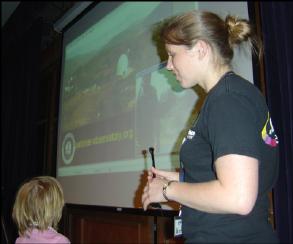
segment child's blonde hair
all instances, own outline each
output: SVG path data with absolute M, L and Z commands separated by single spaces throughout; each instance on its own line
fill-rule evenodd
M 62 188 L 58 181 L 54 177 L 48 176 L 40 176 L 32 179 L 21 186 L 17 193 L 15 202 L 13 207 L 13 211 L 12 215 L 13 219 L 17 225 L 18 229 L 20 235 L 24 235 L 26 231 L 30 231 L 34 228 L 41 230 L 45 230 L 50 226 L 57 230 L 58 224 L 62 216 L 62 211 L 64 204 L 64 197 Z

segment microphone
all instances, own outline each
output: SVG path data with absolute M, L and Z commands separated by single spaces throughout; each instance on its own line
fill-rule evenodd
M 152 165 L 155 169 L 155 165 L 154 154 L 154 148 L 153 147 L 149 147 L 149 151 L 151 155 L 152 161 Z
M 152 161 L 152 165 L 155 169 L 155 164 L 154 153 L 154 149 L 153 147 L 149 147 L 149 151 L 151 155 Z M 151 207 L 156 209 L 160 209 L 162 208 L 160 204 L 161 203 L 151 203 L 150 205 Z M 153 177 L 155 178 L 156 176 L 154 175 Z

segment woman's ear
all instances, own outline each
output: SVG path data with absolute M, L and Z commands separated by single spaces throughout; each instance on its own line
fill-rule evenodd
M 200 60 L 204 58 L 207 55 L 209 46 L 208 45 L 205 41 L 201 40 L 198 40 L 196 44 L 192 47 L 192 51 Z

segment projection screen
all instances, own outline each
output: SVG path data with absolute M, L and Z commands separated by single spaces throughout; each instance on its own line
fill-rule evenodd
M 163 50 L 154 43 L 152 31 L 154 25 L 165 18 L 183 12 L 194 9 L 214 11 L 224 18 L 228 13 L 248 19 L 247 2 L 99 2 L 63 33 L 63 47 L 58 130 L 57 157 L 57 177 L 64 189 L 66 203 L 119 207 L 141 208 L 141 191 L 146 179 L 145 173 L 152 163 L 148 149 L 153 146 L 157 169 L 176 170 L 179 166 L 178 154 L 183 137 L 198 113 L 202 96 L 193 89 L 182 89 L 172 74 L 165 69 L 166 57 Z M 253 83 L 252 62 L 251 53 L 249 49 L 244 52 L 236 50 L 233 65 L 234 71 Z M 176 209 L 177 205 L 163 205 L 164 209 Z

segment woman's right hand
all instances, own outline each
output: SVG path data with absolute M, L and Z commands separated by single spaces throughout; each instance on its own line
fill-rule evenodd
M 170 171 L 159 170 L 153 167 L 151 167 L 151 168 L 148 172 L 148 180 L 151 180 L 154 176 L 162 178 L 168 181 L 175 180 L 175 181 L 179 181 L 179 174 L 178 172 L 174 172 Z
M 163 185 L 172 180 L 177 181 L 179 181 L 179 173 L 177 172 L 173 172 L 161 170 L 155 169 L 157 168 L 151 167 L 153 168 L 149 169 L 147 179 L 148 177 L 148 182 L 144 188 L 142 196 L 142 204 L 145 211 L 150 203 L 164 202 L 168 201 L 163 196 L 162 192 L 163 188 Z

